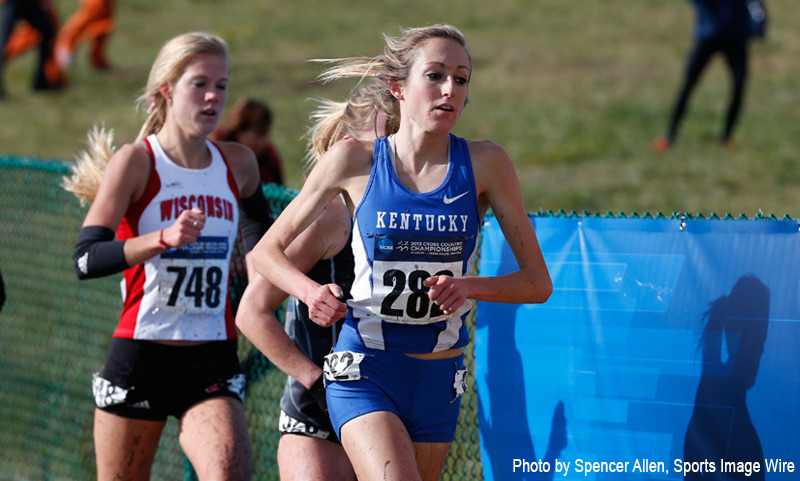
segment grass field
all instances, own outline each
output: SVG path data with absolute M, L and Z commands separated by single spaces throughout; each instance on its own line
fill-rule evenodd
M 320 2 L 312 1 L 125 0 L 117 3 L 117 27 L 109 48 L 115 70 L 107 75 L 90 70 L 84 45 L 78 52 L 67 91 L 57 94 L 32 93 L 29 87 L 34 56 L 31 52 L 9 63 L 4 74 L 9 97 L 0 103 L 0 153 L 70 161 L 95 122 L 115 128 L 118 143 L 134 139 L 143 118 L 132 110 L 133 102 L 145 82 L 149 67 L 163 41 L 188 30 L 208 30 L 223 36 L 231 45 L 233 60 L 229 103 L 243 96 L 258 96 L 272 105 L 276 116 L 274 139 L 286 161 L 290 187 L 298 188 L 302 181 L 303 135 L 314 95 L 343 99 L 353 84 L 319 85 L 312 80 L 320 70 L 306 59 L 380 53 L 381 32 L 398 33 L 398 27 L 447 22 L 458 26 L 466 34 L 475 63 L 469 104 L 455 133 L 464 137 L 493 139 L 507 148 L 516 164 L 529 211 L 562 209 L 605 213 L 658 212 L 744 213 L 752 218 L 758 211 L 799 217 L 800 173 L 795 161 L 800 140 L 797 110 L 800 101 L 800 11 L 793 0 L 768 0 L 770 30 L 768 38 L 751 46 L 751 78 L 736 138 L 739 148 L 727 151 L 716 144 L 730 84 L 720 57 L 712 63 L 694 96 L 676 148 L 662 155 L 651 151 L 652 140 L 664 130 L 671 102 L 678 86 L 694 20 L 689 2 L 677 0 L 496 0 L 492 2 L 440 0 Z M 58 4 L 62 22 L 75 7 L 77 0 L 63 0 Z
M 800 170 L 795 159 L 800 142 L 797 108 L 800 104 L 800 13 L 795 0 L 767 0 L 771 20 L 769 38 L 752 46 L 751 77 L 734 151 L 716 146 L 729 86 L 721 60 L 713 62 L 694 96 L 676 149 L 658 156 L 651 151 L 652 140 L 664 130 L 690 42 L 694 14 L 686 0 L 434 0 L 336 2 L 256 0 L 120 0 L 109 54 L 116 68 L 108 75 L 90 70 L 84 45 L 78 52 L 68 88 L 60 94 L 39 94 L 29 90 L 34 57 L 30 52 L 6 65 L 3 75 L 9 96 L 0 102 L 0 154 L 70 161 L 94 123 L 114 128 L 118 143 L 134 139 L 143 118 L 131 109 L 159 47 L 169 38 L 192 29 L 217 32 L 230 43 L 233 59 L 229 102 L 252 95 L 268 101 L 276 113 L 274 139 L 286 162 L 291 188 L 302 184 L 303 137 L 315 95 L 344 100 L 353 84 L 319 85 L 312 80 L 320 70 L 306 59 L 380 53 L 381 32 L 398 33 L 398 27 L 450 22 L 467 35 L 475 65 L 469 104 L 455 133 L 469 138 L 490 138 L 506 147 L 516 165 L 529 211 L 649 212 L 744 213 L 751 218 L 760 212 L 800 217 Z M 101 365 L 118 302 L 117 278 L 77 284 L 70 269 L 70 258 L 81 215 L 41 169 L 0 171 L 6 202 L 0 212 L 0 259 L 10 296 L 0 323 L 0 404 L 0 479 L 88 479 L 94 469 L 87 374 Z M 446 479 L 479 479 L 480 457 L 475 453 L 477 422 L 471 417 L 469 429 L 451 448 Z M 254 410 L 251 429 L 264 479 L 274 478 L 274 419 L 262 415 L 277 406 L 265 401 Z M 178 479 L 186 470 L 172 423 L 159 453 L 154 479 Z M 78 0 L 56 0 L 62 21 L 75 9 Z M 477 413 L 475 394 L 461 413 Z

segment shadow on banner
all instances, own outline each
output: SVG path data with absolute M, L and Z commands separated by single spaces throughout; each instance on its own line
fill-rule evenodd
M 800 235 L 797 222 L 756 220 L 578 219 L 531 217 L 554 282 L 554 294 L 545 305 L 478 304 L 475 340 L 476 371 L 482 458 L 485 480 L 593 479 L 597 480 L 738 479 L 758 480 L 785 479 L 790 468 L 800 472 L 800 418 L 795 401 L 800 395 L 800 311 L 797 273 L 800 269 Z M 490 217 L 483 229 L 480 275 L 499 275 L 516 269 L 516 263 L 495 220 Z

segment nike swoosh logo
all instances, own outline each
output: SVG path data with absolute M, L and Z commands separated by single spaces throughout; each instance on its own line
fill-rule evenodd
M 443 198 L 443 202 L 446 204 L 450 204 L 455 201 L 469 193 L 469 190 L 465 192 L 460 194 L 454 197 L 450 198 L 445 194 Z

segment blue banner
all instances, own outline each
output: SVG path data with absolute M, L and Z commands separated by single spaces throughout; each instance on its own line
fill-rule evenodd
M 476 373 L 483 470 L 485 480 L 561 479 L 602 480 L 729 479 L 766 480 L 800 479 L 800 308 L 798 304 L 800 261 L 800 226 L 794 221 L 754 220 L 579 219 L 531 217 L 554 283 L 554 294 L 543 306 L 478 303 L 475 339 Z M 517 264 L 494 218 L 488 220 L 482 232 L 480 275 L 498 275 L 515 270 Z

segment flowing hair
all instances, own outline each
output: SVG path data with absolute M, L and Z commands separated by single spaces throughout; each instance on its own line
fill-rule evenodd
M 102 179 L 103 173 L 108 161 L 115 151 L 113 140 L 114 134 L 113 129 L 108 129 L 95 125 L 87 136 L 87 148 L 77 154 L 74 164 L 69 168 L 70 174 L 62 177 L 61 187 L 65 190 L 74 194 L 79 200 L 81 205 L 84 206 L 93 202 Z
M 381 119 L 380 113 L 384 112 L 385 98 L 385 92 L 377 82 L 360 86 L 354 91 L 346 102 L 338 102 L 327 99 L 317 99 L 319 106 L 311 113 L 310 118 L 315 121 L 307 133 L 307 153 L 304 160 L 306 167 L 310 169 L 333 144 L 347 135 L 354 136 L 361 132 L 372 131 L 377 138 L 379 131 L 383 131 L 387 136 L 398 131 L 399 123 L 399 118 L 386 115 L 383 126 L 378 124 Z
M 375 98 L 390 123 L 399 123 L 400 114 L 398 100 L 390 93 L 390 86 L 397 84 L 403 84 L 408 78 L 411 67 L 416 58 L 418 49 L 424 41 L 435 38 L 444 38 L 454 40 L 465 49 L 471 64 L 471 59 L 464 35 L 455 27 L 444 23 L 430 26 L 404 29 L 400 37 L 394 37 L 383 34 L 385 45 L 383 54 L 373 57 L 364 56 L 328 59 L 311 59 L 312 62 L 331 64 L 316 79 L 325 83 L 347 78 L 358 78 L 360 82 L 368 78 L 374 79 L 374 87 L 378 93 Z M 323 104 L 320 113 L 326 108 L 335 109 L 336 107 L 333 103 L 327 106 Z

